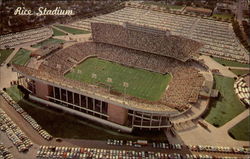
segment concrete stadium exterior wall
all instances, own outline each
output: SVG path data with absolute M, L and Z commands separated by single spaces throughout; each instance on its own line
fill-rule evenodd
M 86 114 L 72 109 L 64 107 L 58 104 L 42 99 L 32 95 L 29 95 L 29 97 L 30 99 L 35 101 L 41 103 L 45 104 L 51 107 L 52 107 L 66 111 L 74 115 L 80 116 L 88 119 L 99 123 L 105 125 L 109 126 L 115 129 L 117 129 L 123 132 L 127 132 L 130 133 L 132 132 L 132 128 L 131 128 L 117 124 L 112 122 L 95 117 L 91 115 Z
M 108 120 L 118 124 L 123 125 L 127 122 L 128 114 L 128 110 L 124 108 L 111 104 L 108 104 L 108 113 L 109 117 Z
M 35 81 L 35 85 L 36 93 L 35 95 L 40 98 L 45 99 L 47 100 L 48 98 L 47 97 L 49 94 L 51 90 L 49 86 L 49 85 L 43 83 L 38 81 Z
M 26 84 L 21 84 L 24 86 L 32 86 L 30 97 L 34 100 L 44 104 L 58 108 L 66 111 L 72 114 L 78 115 L 105 125 L 110 126 L 121 131 L 129 132 L 128 130 L 132 131 L 134 128 L 147 129 L 157 129 L 170 128 L 172 123 L 169 120 L 169 114 L 152 112 L 146 112 L 128 108 L 118 105 L 109 100 L 105 100 L 97 96 L 92 96 L 81 92 L 81 93 L 72 88 L 67 88 L 63 86 L 59 85 L 52 85 L 48 82 L 37 79 L 31 78 L 25 76 L 26 79 L 24 80 Z M 119 130 L 119 126 L 123 128 Z

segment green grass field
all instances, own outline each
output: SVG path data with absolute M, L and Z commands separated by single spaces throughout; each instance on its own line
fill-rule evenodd
M 52 28 L 53 32 L 53 36 L 60 36 L 67 35 L 63 32 L 58 30 L 59 29 Z
M 10 63 L 21 65 L 25 65 L 28 61 L 30 58 L 31 51 L 23 49 L 20 49 L 16 54 L 11 60 Z
M 168 5 L 167 7 L 171 9 L 182 9 L 183 7 L 184 6 L 172 5 Z
M 0 49 L 0 64 L 2 64 L 8 57 L 13 51 L 13 49 Z
M 109 83 L 107 82 L 107 78 L 112 78 L 112 85 L 111 89 L 123 93 L 124 91 L 123 82 L 128 82 L 129 86 L 126 90 L 126 94 L 128 94 L 136 97 L 145 99 L 153 101 L 159 100 L 167 85 L 171 78 L 170 74 L 165 75 L 140 69 L 137 69 L 123 66 L 119 64 L 103 60 L 96 58 L 90 58 L 85 61 L 79 65 L 72 71 L 64 75 L 68 78 L 80 81 L 91 83 L 98 83 L 108 87 Z M 97 75 L 96 79 L 92 79 L 92 73 Z
M 249 67 L 249 64 L 246 64 L 238 62 L 227 60 L 221 58 L 213 57 L 214 60 L 219 63 L 223 65 L 224 63 L 225 66 L 240 67 Z
M 239 123 L 229 130 L 229 132 L 233 137 L 234 138 L 237 140 L 250 141 L 250 136 L 249 138 L 250 130 L 250 116 L 249 116 L 243 120 Z
M 224 19 L 229 19 L 233 18 L 233 15 L 231 14 L 213 14 L 212 17 L 214 17 Z
M 55 137 L 66 138 L 84 139 L 97 140 L 117 139 L 126 140 L 133 140 L 142 139 L 158 141 L 166 141 L 167 139 L 163 131 L 158 131 L 144 132 L 142 131 L 138 132 L 134 132 L 131 134 L 126 134 L 117 132 L 105 127 L 94 124 L 92 122 L 85 119 L 79 118 L 66 113 L 59 110 L 55 110 L 47 108 L 42 105 L 33 103 L 29 101 L 22 98 L 22 93 L 18 90 L 16 86 L 7 89 L 7 93 L 30 115 L 48 132 Z
M 206 121 L 215 126 L 219 127 L 223 125 L 235 117 L 246 109 L 245 107 L 240 101 L 236 95 L 235 95 L 233 86 L 234 82 L 234 79 L 217 75 L 214 75 L 215 83 L 215 89 L 218 89 L 221 95 L 218 100 L 213 99 L 210 103 L 210 110 L 206 117 L 205 118 Z
M 86 34 L 91 33 L 89 31 L 77 29 L 73 28 L 60 25 L 55 25 L 56 27 L 65 31 L 72 34 Z
M 37 48 L 39 48 L 46 45 L 51 44 L 58 43 L 62 43 L 65 41 L 60 39 L 49 38 L 49 39 L 43 41 L 37 44 L 32 46 L 32 47 Z
M 179 9 L 183 8 L 183 6 L 173 5 L 168 5 L 166 4 L 153 1 L 144 1 L 143 4 L 146 5 L 150 5 L 148 6 L 155 5 L 160 7 L 164 7 L 170 9 Z
M 243 75 L 249 73 L 250 73 L 250 71 L 248 70 L 243 70 L 231 69 L 231 71 L 237 75 Z

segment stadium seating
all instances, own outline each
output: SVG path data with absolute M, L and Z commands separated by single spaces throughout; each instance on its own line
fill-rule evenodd
M 103 23 L 91 23 L 93 41 L 96 42 L 106 43 L 119 46 L 133 49 L 153 53 L 159 55 L 175 58 L 182 61 L 186 61 L 196 54 L 198 49 L 203 45 L 193 40 L 192 40 L 178 36 L 174 36 L 170 35 L 168 30 L 154 28 L 143 25 L 132 24 L 128 23 L 124 23 L 123 25 L 119 25 Z
M 93 56 L 106 60 L 122 64 L 131 67 L 139 68 L 160 73 L 163 74 L 167 73 L 171 73 L 173 77 L 165 94 L 161 101 L 157 101 L 156 103 L 166 105 L 172 108 L 175 108 L 181 111 L 189 108 L 191 103 L 195 103 L 198 99 L 199 93 L 204 79 L 192 65 L 192 61 L 183 62 L 169 57 L 152 54 L 146 52 L 120 47 L 113 45 L 101 43 L 87 42 L 83 43 L 79 43 L 72 46 L 66 48 L 55 53 L 48 57 L 45 62 L 42 63 L 39 69 L 45 72 L 49 72 L 60 76 L 62 83 L 66 81 L 70 83 L 75 83 L 76 87 L 80 82 L 70 80 L 63 77 L 63 75 L 73 67 L 87 58 Z M 155 103 L 133 97 L 128 97 L 128 99 L 139 102 L 150 104 L 155 104 Z M 79 84 L 84 87 L 88 87 L 87 84 Z M 75 60 L 75 62 L 72 61 L 71 58 Z M 44 76 L 43 74 L 38 76 Z M 57 76 L 52 77 L 53 77 L 58 78 Z
M 197 17 L 193 17 L 185 15 L 178 15 L 170 13 L 149 10 L 137 8 L 126 7 L 126 8 L 117 11 L 112 13 L 95 17 L 90 18 L 71 23 L 70 25 L 77 27 L 81 27 L 88 30 L 91 30 L 91 23 L 94 22 L 109 23 L 118 24 L 122 25 L 123 23 L 128 22 L 140 25 L 145 25 L 149 26 L 163 29 L 171 31 L 171 35 L 176 35 L 186 37 L 195 40 L 204 44 L 204 48 L 203 48 L 198 51 L 202 54 L 215 56 L 231 60 L 235 60 L 243 62 L 247 62 L 248 60 L 247 51 L 241 45 L 234 33 L 233 28 L 231 23 L 224 22 L 218 21 Z

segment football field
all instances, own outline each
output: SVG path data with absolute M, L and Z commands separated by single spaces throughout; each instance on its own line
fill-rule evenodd
M 159 100 L 161 96 L 165 90 L 167 85 L 171 78 L 170 74 L 163 75 L 158 73 L 147 71 L 142 69 L 138 69 L 125 66 L 115 63 L 96 58 L 89 58 L 74 68 L 69 73 L 65 74 L 65 77 L 75 80 L 86 82 L 109 88 L 109 87 L 113 90 L 121 93 L 125 92 L 129 95 L 153 101 Z M 126 82 L 127 87 L 125 91 L 124 87 L 124 82 Z M 112 81 L 107 82 L 109 77 Z

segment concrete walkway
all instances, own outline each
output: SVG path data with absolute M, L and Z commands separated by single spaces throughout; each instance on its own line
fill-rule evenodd
M 19 50 L 21 48 L 15 48 L 15 49 L 8 57 L 5 61 L 6 64 L 10 62 L 11 60 Z
M 179 133 L 178 133 L 180 137 L 184 142 L 185 144 L 198 145 L 208 145 L 221 146 L 238 147 L 245 146 L 249 146 L 249 142 L 247 141 L 241 141 L 235 140 L 228 135 L 227 131 L 222 131 L 218 128 L 217 128 L 210 124 L 205 121 L 204 121 L 208 126 L 208 130 L 204 128 L 199 125 L 193 129 L 187 131 L 183 131 Z
M 237 75 L 236 75 L 232 72 L 230 70 L 229 71 L 227 67 L 225 67 L 214 60 L 208 56 L 203 55 L 199 57 L 201 58 L 199 59 L 203 59 L 206 65 L 211 69 L 218 69 L 221 74 L 222 75 L 226 77 L 231 77 L 229 78 L 237 77 Z
M 52 28 L 56 29 L 68 35 L 74 35 L 61 29 L 53 25 L 52 24 Z
M 10 86 L 10 81 L 18 80 L 17 79 L 17 73 L 13 72 L 11 68 L 12 67 L 8 67 L 5 65 L 3 66 L 1 66 L 0 69 L 0 89 L 5 88 L 11 87 Z
M 203 128 L 199 125 L 193 129 L 187 131 L 179 132 L 178 134 L 185 144 L 198 145 L 206 145 L 225 146 L 235 147 L 242 146 L 249 146 L 249 142 L 247 141 L 242 141 L 236 140 L 230 137 L 228 133 L 228 130 L 237 124 L 244 119 L 249 116 L 249 109 L 248 109 L 243 112 L 224 125 L 218 128 L 215 127 L 209 123 L 204 120 L 203 121 L 208 125 L 208 129 Z
M 233 127 L 241 121 L 250 115 L 249 113 L 249 109 L 246 109 L 246 110 L 231 120 L 219 128 L 219 131 L 223 131 L 227 132 L 229 129 Z
M 34 48 L 30 46 L 25 46 L 21 48 L 31 51 L 35 51 L 39 49 L 38 48 Z
M 235 67 L 227 66 L 229 67 L 225 67 L 227 68 L 241 70 L 249 70 L 250 72 L 250 68 L 248 67 Z

